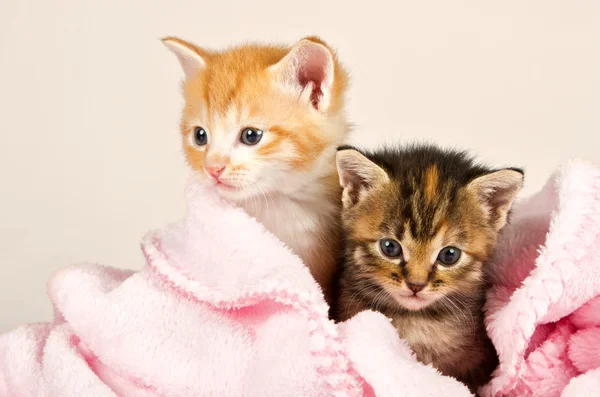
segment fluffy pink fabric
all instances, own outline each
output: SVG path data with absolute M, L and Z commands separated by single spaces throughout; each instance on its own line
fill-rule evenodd
M 401 396 L 432 395 L 469 396 L 468 390 L 455 380 L 440 375 L 432 368 L 418 363 L 385 317 L 375 312 L 364 312 L 337 326 L 327 319 L 328 308 L 319 288 L 304 265 L 257 222 L 192 181 L 188 189 L 189 211 L 184 220 L 147 235 L 142 244 L 148 265 L 139 272 L 123 271 L 96 265 L 78 265 L 59 271 L 49 282 L 49 293 L 57 314 L 54 323 L 24 326 L 0 337 L 0 397 L 87 397 L 248 396 Z
M 583 162 L 573 162 L 558 171 L 541 192 L 526 200 L 515 204 L 511 224 L 504 230 L 493 266 L 493 287 L 488 296 L 487 329 L 500 357 L 500 364 L 491 383 L 481 390 L 484 396 L 542 396 L 546 397 L 563 396 L 575 397 L 600 395 L 600 169 Z
M 126 396 L 131 397 L 179 396 L 389 396 L 442 395 L 459 397 L 470 395 L 464 386 L 417 362 L 389 322 L 379 313 L 365 312 L 338 326 L 329 321 L 323 296 L 304 265 L 258 223 L 193 182 L 188 190 L 190 207 L 184 220 L 147 235 L 142 244 L 148 265 L 138 273 L 94 265 L 77 265 L 57 273 L 49 282 L 49 294 L 55 306 L 56 320 L 51 324 L 26 325 L 0 337 L 0 397 Z M 491 383 L 480 390 L 483 396 L 591 397 L 600 395 L 600 169 L 575 161 L 557 172 L 541 192 L 514 205 L 512 221 L 503 234 L 492 266 L 494 287 L 489 291 L 486 323 L 501 362 Z

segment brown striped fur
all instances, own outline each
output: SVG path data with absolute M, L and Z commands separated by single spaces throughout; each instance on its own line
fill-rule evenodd
M 432 364 L 443 373 L 465 382 L 473 391 L 488 380 L 497 363 L 496 353 L 485 332 L 482 311 L 485 285 L 485 262 L 492 256 L 498 234 L 505 222 L 510 206 L 522 183 L 522 171 L 515 169 L 493 170 L 476 164 L 464 152 L 444 151 L 432 146 L 415 146 L 404 148 L 390 148 L 364 154 L 351 147 L 343 147 L 338 153 L 338 170 L 344 191 L 344 208 L 342 214 L 345 251 L 339 279 L 339 294 L 335 309 L 336 319 L 342 321 L 365 309 L 378 310 L 391 318 L 401 337 L 406 339 L 420 361 Z M 447 245 L 463 250 L 459 261 L 453 266 L 443 266 L 436 256 Z M 400 243 L 403 253 L 398 259 L 385 256 L 379 244 L 381 239 L 392 239 Z M 424 289 L 415 294 L 406 283 L 426 285 Z

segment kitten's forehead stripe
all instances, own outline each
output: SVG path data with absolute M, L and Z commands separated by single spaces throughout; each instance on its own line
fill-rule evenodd
M 433 165 L 426 169 L 425 195 L 427 202 L 430 203 L 432 202 L 436 193 L 439 178 L 437 166 Z
M 403 223 L 398 222 L 395 230 L 395 234 L 396 238 L 401 239 L 399 240 L 403 239 L 403 237 L 405 233 L 405 224 Z M 387 229 L 389 230 L 393 228 L 389 227 Z

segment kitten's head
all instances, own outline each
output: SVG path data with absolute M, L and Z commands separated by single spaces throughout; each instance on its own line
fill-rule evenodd
M 333 163 L 336 147 L 343 141 L 347 128 L 343 112 L 343 100 L 347 77 L 330 48 L 318 38 L 305 38 L 290 48 L 258 45 L 245 45 L 218 52 L 206 50 L 177 38 L 166 38 L 162 41 L 178 58 L 185 73 L 183 88 L 185 103 L 181 126 L 184 148 L 189 165 L 209 183 L 215 185 L 221 195 L 232 200 L 243 200 L 259 195 L 277 193 L 295 193 L 319 178 L 336 173 Z
M 350 147 L 340 148 L 337 154 L 337 167 L 343 189 L 343 224 L 346 237 L 346 269 L 351 275 L 353 289 L 387 307 L 403 307 L 409 310 L 418 310 L 435 305 L 451 309 L 450 297 L 471 297 L 482 289 L 483 281 L 483 265 L 493 251 L 499 231 L 505 225 L 510 207 L 523 182 L 523 172 L 515 168 L 492 170 L 475 164 L 465 153 L 444 151 L 428 145 L 403 149 L 390 149 L 366 155 Z

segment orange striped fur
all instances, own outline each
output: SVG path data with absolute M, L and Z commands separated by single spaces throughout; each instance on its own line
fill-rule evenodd
M 303 258 L 319 283 L 326 289 L 334 270 L 339 212 L 339 188 L 335 166 L 335 148 L 344 142 L 348 129 L 344 113 L 344 95 L 347 84 L 347 75 L 339 63 L 335 54 L 324 42 L 315 37 L 303 39 L 293 46 L 243 45 L 220 51 L 207 50 L 177 38 L 169 37 L 162 40 L 178 57 L 186 74 L 183 89 L 185 103 L 181 123 L 183 146 L 188 163 L 207 183 L 213 185 L 223 196 L 240 204 Z M 254 146 L 245 145 L 240 138 L 241 131 L 249 127 L 262 131 L 262 139 Z M 194 130 L 201 126 L 208 135 L 207 144 L 200 146 L 196 143 Z M 207 171 L 214 164 L 225 167 L 216 180 Z

